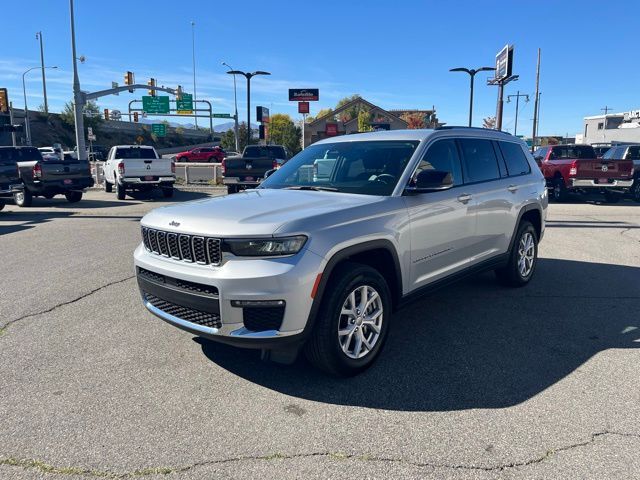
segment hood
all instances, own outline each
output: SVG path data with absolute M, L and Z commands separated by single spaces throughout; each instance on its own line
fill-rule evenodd
M 141 223 L 146 226 L 167 231 L 221 237 L 264 235 L 271 235 L 286 224 L 333 212 L 378 202 L 381 197 L 341 193 L 274 189 L 258 189 L 234 194 L 170 205 L 156 209 L 144 216 Z

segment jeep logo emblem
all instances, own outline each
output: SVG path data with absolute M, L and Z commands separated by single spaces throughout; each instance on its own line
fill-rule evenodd
M 175 221 L 173 221 L 169 223 L 169 225 L 175 227 L 179 227 L 180 225 L 180 223 Z

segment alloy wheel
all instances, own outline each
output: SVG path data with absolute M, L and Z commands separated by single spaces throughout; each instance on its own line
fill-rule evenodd
M 533 269 L 535 259 L 535 243 L 534 238 L 531 232 L 525 232 L 520 239 L 518 250 L 518 270 L 522 278 L 528 277 Z
M 338 339 L 343 353 L 353 359 L 359 359 L 364 357 L 372 351 L 379 340 L 383 321 L 383 306 L 382 299 L 379 294 L 373 287 L 366 285 L 357 287 L 348 295 L 343 304 L 338 325 Z

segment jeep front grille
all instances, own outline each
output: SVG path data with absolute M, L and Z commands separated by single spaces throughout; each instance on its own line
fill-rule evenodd
M 150 252 L 155 254 L 173 258 L 177 260 L 205 265 L 220 265 L 221 261 L 221 250 L 220 239 L 167 232 L 144 227 L 142 227 L 142 237 L 145 248 Z

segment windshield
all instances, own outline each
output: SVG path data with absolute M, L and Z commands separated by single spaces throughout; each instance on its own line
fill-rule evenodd
M 151 148 L 126 147 L 124 148 L 117 148 L 117 151 L 115 153 L 115 158 L 120 159 L 156 159 L 155 151 Z
M 325 143 L 311 146 L 300 152 L 261 184 L 259 188 L 267 188 L 280 189 L 284 188 L 297 189 L 327 190 L 339 192 L 372 195 L 390 195 L 419 143 L 418 141 L 354 141 L 348 142 Z

